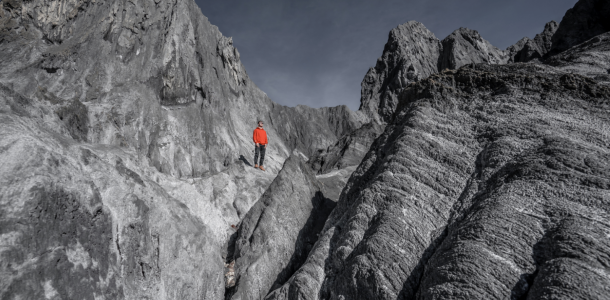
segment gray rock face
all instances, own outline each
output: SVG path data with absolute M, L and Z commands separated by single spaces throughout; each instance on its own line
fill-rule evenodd
M 234 256 L 235 260 L 236 285 L 231 292 L 230 299 L 261 299 L 270 291 L 281 286 L 304 262 L 326 220 L 336 203 L 324 197 L 322 185 L 318 182 L 308 166 L 301 158 L 293 155 L 287 159 L 281 171 L 258 202 L 250 210 L 241 223 L 237 236 Z
M 139 165 L 137 157 L 116 147 L 80 143 L 71 138 L 69 131 L 62 134 L 52 129 L 63 127 L 63 122 L 44 106 L 0 85 L 0 283 L 0 299 L 80 299 L 189 298 L 218 299 L 223 294 L 222 263 L 216 257 L 220 251 L 224 234 L 211 224 L 225 222 L 210 209 L 205 223 L 186 197 L 180 197 L 168 185 L 180 190 L 195 189 L 190 185 L 157 172 L 154 168 Z
M 376 66 L 368 71 L 362 82 L 360 110 L 377 123 L 384 123 L 389 122 L 398 102 L 398 95 L 409 83 L 417 81 L 437 72 L 437 59 L 442 49 L 439 40 L 426 28 L 420 22 L 410 21 L 395 28 L 390 32 L 388 40 L 384 48 L 383 55 L 377 61 Z
M 610 33 L 604 33 L 559 54 L 551 57 L 544 62 L 566 72 L 575 73 L 592 78 L 610 85 Z
M 372 122 L 364 125 L 358 129 L 340 138 L 334 145 L 330 146 L 326 149 L 321 149 L 309 159 L 308 163 L 317 174 L 323 174 L 331 172 L 333 170 L 342 169 L 347 167 L 359 165 L 363 157 L 365 156 L 374 140 L 383 132 L 384 126 Z
M 541 60 L 548 53 L 549 53 L 552 47 L 552 37 L 555 33 L 559 25 L 556 21 L 551 21 L 546 24 L 542 33 L 536 35 L 534 39 L 532 40 L 526 37 L 521 40 L 514 45 L 511 46 L 505 51 L 508 52 L 509 58 L 508 62 L 528 62 L 534 60 Z
M 384 126 L 380 125 L 375 122 L 371 122 L 364 125 L 358 129 L 340 138 L 334 145 L 330 146 L 326 149 L 321 149 L 309 158 L 308 163 L 317 175 L 317 179 L 325 186 L 325 195 L 334 201 L 338 200 L 341 192 L 353 172 L 365 156 L 374 140 L 383 132 Z
M 532 40 L 524 39 L 504 52 L 493 47 L 474 31 L 460 28 L 442 43 L 420 23 L 409 22 L 392 30 L 382 56 L 363 80 L 361 110 L 353 113 L 345 106 L 317 109 L 300 106 L 289 108 L 274 103 L 249 79 L 231 39 L 221 35 L 190 0 L 121 1 L 51 0 L 8 0 L 0 3 L 0 280 L 0 299 L 261 299 L 491 299 L 603 299 L 610 293 L 608 227 L 610 176 L 608 142 L 610 88 L 608 84 L 608 35 L 595 32 L 606 30 L 607 1 L 582 0 L 566 16 L 553 36 L 554 22 Z M 265 172 L 252 168 L 252 131 L 258 119 L 263 119 L 270 139 Z M 545 64 L 491 65 L 546 57 Z M 225 262 L 236 285 L 225 295 Z M 478 62 L 485 63 L 436 74 L 440 70 Z M 334 203 L 327 198 L 341 199 L 330 215 Z M 312 157 L 309 165 L 298 157 Z
M 442 41 L 443 50 L 441 55 L 438 60 L 438 70 L 451 69 L 456 69 L 467 64 L 475 63 L 504 64 L 508 61 L 508 55 L 503 51 L 491 45 L 487 40 L 483 39 L 477 31 L 465 28 L 460 28 L 452 33 Z
M 274 291 L 267 299 L 497 299 L 501 298 L 556 299 L 604 299 L 610 279 L 603 271 L 607 266 L 610 249 L 604 236 L 608 231 L 608 189 L 610 177 L 607 131 L 610 121 L 606 112 L 610 101 L 610 88 L 588 78 L 561 72 L 551 67 L 531 64 L 499 65 L 482 64 L 443 73 L 411 85 L 404 92 L 394 120 L 377 140 L 349 181 L 306 262 L 281 288 Z
M 274 103 L 249 80 L 230 38 L 223 37 L 216 27 L 210 24 L 192 0 L 121 1 L 41 0 L 31 1 L 11 0 L 0 3 L 0 179 L 0 298 L 49 299 L 221 299 L 225 290 L 222 254 L 233 231 L 231 225 L 238 224 L 271 183 L 287 157 L 295 150 L 308 156 L 335 143 L 338 138 L 368 122 L 364 114 L 351 112 L 347 107 L 312 109 L 306 107 L 288 108 Z M 270 142 L 264 172 L 250 167 L 253 155 L 252 132 L 258 119 L 264 119 Z
M 398 102 L 399 95 L 409 83 L 418 81 L 445 69 L 457 69 L 467 64 L 476 63 L 501 64 L 520 62 L 526 62 L 537 59 L 542 59 L 551 49 L 551 39 L 558 27 L 555 21 L 547 23 L 544 30 L 533 39 L 524 38 L 506 50 L 500 50 L 481 37 L 478 31 L 460 27 L 441 42 L 419 22 L 412 21 L 401 25 L 391 31 L 382 56 L 377 61 L 376 66 L 368 71 L 362 83 L 360 110 L 371 119 L 381 124 L 390 123 Z
M 579 0 L 575 6 L 567 11 L 559 26 L 556 33 L 552 38 L 552 54 L 556 54 L 588 40 L 597 35 L 610 31 L 610 3 L 605 0 Z
M 64 120 L 65 128 L 76 140 L 119 146 L 137 151 L 142 160 L 150 161 L 159 171 L 180 178 L 200 177 L 225 170 L 228 163 L 251 151 L 251 133 L 259 118 L 266 121 L 272 149 L 284 160 L 295 148 L 308 155 L 335 142 L 340 136 L 361 126 L 367 120 L 344 107 L 320 109 L 288 108 L 274 103 L 249 80 L 230 38 L 223 37 L 216 27 L 210 24 L 192 0 L 152 2 L 148 1 L 95 3 L 80 0 L 48 1 L 15 1 L 3 2 L 1 58 L 0 82 L 26 97 L 51 103 L 50 107 Z

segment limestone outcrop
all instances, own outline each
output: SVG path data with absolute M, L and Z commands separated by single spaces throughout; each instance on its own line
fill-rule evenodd
M 528 62 L 534 60 L 541 60 L 551 51 L 552 45 L 552 38 L 556 31 L 559 25 L 556 21 L 551 21 L 546 24 L 542 33 L 536 35 L 533 40 L 526 37 L 521 40 L 514 45 L 510 46 L 506 51 L 509 54 L 508 63 L 517 62 Z
M 580 0 L 572 8 L 568 10 L 562 20 L 556 33 L 552 38 L 552 55 L 557 54 L 586 41 L 600 34 L 610 31 L 610 20 L 608 17 L 610 14 L 610 2 L 603 0 Z
M 610 278 L 597 271 L 606 268 L 610 251 L 604 234 L 610 205 L 607 199 L 610 180 L 608 165 L 607 112 L 610 99 L 610 88 L 591 79 L 558 71 L 551 67 L 533 64 L 496 65 L 480 64 L 441 73 L 409 86 L 402 95 L 394 120 L 376 141 L 348 182 L 318 241 L 304 264 L 283 287 L 272 292 L 266 299 L 477 299 L 524 297 L 604 299 Z
M 269 292 L 283 285 L 298 268 L 303 264 L 323 227 L 328 216 L 336 204 L 324 196 L 324 189 L 321 183 L 317 181 L 309 166 L 299 157 L 293 155 L 286 160 L 282 169 L 258 202 L 251 208 L 240 224 L 235 243 L 234 256 L 229 260 L 235 260 L 236 284 L 225 297 L 232 299 L 260 299 L 265 297 Z
M 473 30 L 462 28 L 440 41 L 420 23 L 411 21 L 392 30 L 382 56 L 363 79 L 360 111 L 352 112 L 345 105 L 331 108 L 287 107 L 272 102 L 249 78 L 231 38 L 225 37 L 204 17 L 192 0 L 119 1 L 61 0 L 7 0 L 0 3 L 0 277 L 0 299 L 276 299 L 605 299 L 609 293 L 610 175 L 609 165 L 610 41 L 607 23 L 607 1 L 580 0 L 559 25 L 552 21 L 533 39 L 525 38 L 502 52 Z M 263 120 L 270 140 L 264 172 L 252 167 L 252 132 L 257 120 Z
M 360 110 L 378 123 L 384 123 L 390 120 L 398 102 L 398 95 L 409 83 L 417 81 L 437 72 L 437 58 L 440 54 L 442 47 L 438 39 L 421 23 L 414 21 L 410 21 L 393 29 L 390 33 L 382 55 L 377 61 L 375 67 L 369 69 L 362 82 Z
M 119 1 L 90 1 L 86 0 L 32 1 L 11 0 L 0 2 L 0 163 L 0 236 L 0 298 L 48 299 L 221 299 L 225 291 L 223 254 L 234 229 L 275 178 L 287 158 L 295 151 L 304 157 L 335 143 L 338 138 L 368 122 L 366 116 L 343 107 L 315 109 L 304 107 L 290 108 L 273 103 L 249 78 L 231 39 L 224 36 L 204 17 L 193 0 Z M 266 161 L 267 173 L 252 168 L 252 132 L 258 119 L 264 120 L 270 142 Z

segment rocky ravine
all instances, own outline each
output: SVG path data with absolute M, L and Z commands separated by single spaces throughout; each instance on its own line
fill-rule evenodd
M 0 201 L 0 298 L 7 299 L 224 299 L 390 299 L 423 298 L 602 299 L 609 294 L 608 153 L 608 43 L 606 21 L 607 1 L 580 0 L 559 25 L 551 21 L 535 39 L 524 39 L 503 51 L 494 47 L 472 30 L 459 29 L 441 42 L 419 22 L 404 23 L 391 32 L 383 54 L 363 80 L 361 109 L 355 113 L 344 107 L 314 109 L 302 106 L 290 108 L 275 104 L 250 81 L 230 40 L 204 18 L 192 0 L 120 1 L 9 1 L 0 4 Z M 258 118 L 265 120 L 271 143 L 265 173 L 251 169 L 251 131 Z M 300 157 L 312 157 L 307 164 Z
M 379 108 L 385 107 L 387 126 L 348 181 L 316 244 L 303 265 L 282 287 L 270 293 L 266 299 L 606 299 L 610 293 L 610 245 L 608 241 L 610 204 L 609 127 L 610 89 L 607 84 L 608 38 L 604 32 L 557 54 L 553 54 L 554 40 L 566 39 L 558 28 L 583 28 L 573 13 L 579 11 L 581 21 L 594 28 L 600 19 L 586 17 L 586 8 L 603 9 L 606 1 L 579 1 L 560 24 L 548 23 L 543 33 L 504 51 L 493 48 L 473 31 L 460 29 L 442 41 L 439 62 L 455 53 L 462 54 L 462 59 L 448 59 L 458 71 L 449 69 L 403 86 L 377 84 L 380 97 L 390 92 L 398 97 L 396 103 L 379 98 Z M 434 44 L 417 23 L 411 22 L 402 26 L 413 28 L 412 36 L 425 38 L 410 46 L 424 48 Z M 383 55 L 373 72 L 391 69 L 387 44 Z M 518 62 L 524 57 L 533 63 L 504 64 L 511 59 Z M 393 44 L 396 29 L 391 35 L 389 45 Z
M 231 225 L 237 225 L 272 182 L 290 154 L 308 156 L 369 121 L 366 117 L 345 107 L 314 109 L 302 106 L 291 108 L 274 103 L 250 81 L 230 38 L 223 37 L 215 26 L 210 24 L 192 0 L 159 1 L 90 1 L 86 0 L 40 1 L 9 0 L 0 3 L 0 293 L 2 299 L 146 298 L 155 299 L 222 299 L 225 291 L 223 256 L 229 237 L 236 232 Z M 251 135 L 258 118 L 265 121 L 270 142 L 265 173 L 251 168 L 253 153 Z

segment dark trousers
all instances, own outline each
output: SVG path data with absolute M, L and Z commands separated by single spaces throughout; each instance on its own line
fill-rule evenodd
M 257 164 L 261 166 L 263 165 L 263 160 L 264 162 L 266 148 L 265 145 L 258 145 L 260 146 L 255 146 L 255 153 L 254 160 L 254 164 Z M 260 165 L 258 162 L 259 154 L 260 152 Z

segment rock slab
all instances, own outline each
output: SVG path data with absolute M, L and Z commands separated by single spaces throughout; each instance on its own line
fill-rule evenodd
M 230 290 L 226 298 L 235 300 L 258 299 L 265 297 L 268 293 L 284 284 L 288 279 L 304 262 L 324 225 L 326 220 L 336 203 L 324 197 L 322 184 L 317 181 L 309 166 L 299 156 L 293 155 L 286 160 L 282 169 L 258 202 L 253 206 L 241 222 L 235 243 L 235 251 L 233 259 L 235 260 L 236 285 Z

